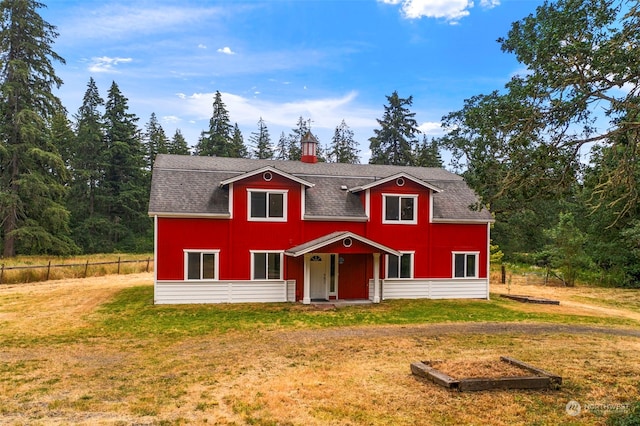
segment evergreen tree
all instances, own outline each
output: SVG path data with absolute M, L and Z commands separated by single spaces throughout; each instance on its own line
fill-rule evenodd
M 360 150 L 357 148 L 357 144 L 354 138 L 354 133 L 343 119 L 339 126 L 335 127 L 334 135 L 328 150 L 328 160 L 332 162 L 342 163 L 357 164 L 359 163 L 359 155 Z
M 62 113 L 63 109 L 60 101 L 52 92 L 53 87 L 59 88 L 63 82 L 55 73 L 53 62 L 65 63 L 63 59 L 51 49 L 57 34 L 54 26 L 43 20 L 36 10 L 45 4 L 32 0 L 5 0 L 0 3 L 0 126 L 0 223 L 2 227 L 0 234 L 4 257 L 10 257 L 18 253 L 43 253 L 66 254 L 76 251 L 76 247 L 69 238 L 69 214 L 63 203 L 66 173 L 65 164 L 52 139 L 50 124 L 54 115 Z
M 195 154 L 202 156 L 212 156 L 229 157 L 233 156 L 232 137 L 232 128 L 230 121 L 229 114 L 223 101 L 220 92 L 216 91 L 213 104 L 213 113 L 210 120 L 208 132 L 202 132 L 201 137 L 195 148 Z
M 441 157 L 437 140 L 433 137 L 429 143 L 425 134 L 421 143 L 417 145 L 415 157 L 416 162 L 415 166 L 426 167 L 433 167 L 442 168 L 443 164 L 442 157 Z
M 169 152 L 169 141 L 162 127 L 158 121 L 155 113 L 152 113 L 149 121 L 146 125 L 144 136 L 144 140 L 146 147 L 146 154 L 147 168 L 151 170 L 157 154 L 165 154 Z
M 297 123 L 297 127 L 293 128 L 287 139 L 287 160 L 300 160 L 302 155 L 302 151 L 301 142 L 302 139 L 310 129 L 309 124 L 311 120 L 306 120 L 301 116 L 300 116 Z
M 288 160 L 288 139 L 283 131 L 280 136 L 277 144 L 274 150 L 274 159 L 279 160 Z
M 105 121 L 107 148 L 107 165 L 104 185 L 107 191 L 107 210 L 109 219 L 111 223 L 109 239 L 113 249 L 135 251 L 151 249 L 151 223 L 146 216 L 150 178 L 149 174 L 145 172 L 145 157 L 139 131 L 136 126 L 138 119 L 135 115 L 128 112 L 128 99 L 122 95 L 117 85 L 114 81 L 108 93 L 105 111 Z
M 244 139 L 237 123 L 236 122 L 233 129 L 231 141 L 229 149 L 229 157 L 238 158 L 248 158 L 249 154 L 247 149 L 244 143 Z
M 414 148 L 417 143 L 416 135 L 420 133 L 415 118 L 414 120 L 415 113 L 410 112 L 409 107 L 412 105 L 413 97 L 405 98 L 400 98 L 395 90 L 392 95 L 387 97 L 389 104 L 384 107 L 385 111 L 382 120 L 377 119 L 380 129 L 374 129 L 375 136 L 369 139 L 371 152 L 370 164 L 409 165 L 415 165 L 415 160 L 413 157 Z
M 83 98 L 83 103 L 75 116 L 76 124 L 76 136 L 73 155 L 71 162 L 74 183 L 72 187 L 72 201 L 69 205 L 78 207 L 78 204 L 82 205 L 90 217 L 94 213 L 97 187 L 104 177 L 106 160 L 103 156 L 106 152 L 106 146 L 104 130 L 103 114 L 99 109 L 104 106 L 104 100 L 100 97 L 98 89 L 93 78 L 91 77 Z
M 76 129 L 72 155 L 70 160 L 72 179 L 67 200 L 67 205 L 71 213 L 71 227 L 74 241 L 81 246 L 84 252 L 95 252 L 103 250 L 102 241 L 106 240 L 110 224 L 107 218 L 106 209 L 104 178 L 108 159 L 106 158 L 107 150 L 104 128 L 103 114 L 100 110 L 104 105 L 104 101 L 100 95 L 94 79 L 90 78 L 83 98 L 83 102 L 75 116 Z
M 273 158 L 274 154 L 273 149 L 271 145 L 270 137 L 268 129 L 264 121 L 261 116 L 258 122 L 258 132 L 252 132 L 250 139 L 251 144 L 253 147 L 253 156 L 258 159 L 269 159 Z
M 185 155 L 190 155 L 190 150 L 186 140 L 179 129 L 176 129 L 173 137 L 169 143 L 168 153 L 172 154 Z

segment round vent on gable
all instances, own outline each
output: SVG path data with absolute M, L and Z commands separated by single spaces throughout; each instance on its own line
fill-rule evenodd
M 397 186 L 402 186 L 406 183 L 405 182 L 404 178 L 397 178 L 396 181 Z
M 343 239 L 343 246 L 348 248 L 352 246 L 353 242 L 351 238 L 347 237 L 348 238 Z
M 267 171 L 263 173 L 263 179 L 266 181 L 271 181 L 273 177 L 272 173 Z

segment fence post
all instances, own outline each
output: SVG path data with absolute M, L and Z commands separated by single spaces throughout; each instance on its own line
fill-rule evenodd
M 150 257 L 148 257 L 147 260 L 146 268 L 146 272 L 149 272 L 150 261 Z
M 50 277 L 51 261 L 50 259 L 48 263 L 46 278 L 45 281 L 48 281 Z
M 119 275 L 120 273 L 121 257 L 119 257 L 118 260 L 117 274 Z
M 4 283 L 3 282 L 3 278 L 4 274 L 5 264 L 2 264 L 0 270 L 0 284 Z
M 85 279 L 87 277 L 89 262 L 88 258 L 85 265 L 84 276 Z

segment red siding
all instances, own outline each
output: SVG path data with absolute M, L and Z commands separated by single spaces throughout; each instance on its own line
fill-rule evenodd
M 267 182 L 259 175 L 233 183 L 233 219 L 218 219 L 158 218 L 157 276 L 159 280 L 183 280 L 183 249 L 220 249 L 219 274 L 222 280 L 250 280 L 251 263 L 250 250 L 284 250 L 336 231 L 349 231 L 399 251 L 414 251 L 414 278 L 452 278 L 452 251 L 479 252 L 479 274 L 482 279 L 486 277 L 487 249 L 487 224 L 429 224 L 429 204 L 430 190 L 407 179 L 402 187 L 392 181 L 370 189 L 370 220 L 366 222 L 322 222 L 301 220 L 301 192 L 303 188 L 300 184 L 273 173 L 273 179 Z M 247 220 L 247 189 L 262 189 L 287 190 L 287 222 L 259 222 Z M 340 266 L 339 297 L 346 297 L 343 293 L 350 282 L 362 282 L 368 287 L 368 280 L 373 277 L 371 255 L 371 248 L 354 241 L 354 246 L 346 248 L 339 242 L 321 250 L 325 253 L 339 253 L 359 267 Z M 410 194 L 418 196 L 418 215 L 417 224 L 382 224 L 382 201 L 384 194 Z M 296 290 L 297 298 L 302 299 L 303 256 L 294 259 L 286 258 L 284 263 L 285 279 L 295 279 L 298 284 Z M 364 190 L 360 196 L 364 204 L 366 198 Z M 382 255 L 381 264 L 385 263 Z M 385 277 L 382 270 L 380 276 Z
M 487 224 L 433 224 L 432 229 L 432 240 L 430 260 L 430 269 L 432 278 L 451 278 L 453 269 L 452 262 L 452 252 L 480 252 L 479 261 L 479 278 L 487 278 Z

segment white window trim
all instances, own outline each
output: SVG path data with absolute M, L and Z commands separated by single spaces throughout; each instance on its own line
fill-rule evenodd
M 250 279 L 253 281 L 280 281 L 284 280 L 283 276 L 284 270 L 284 250 L 250 250 L 250 266 L 251 264 Z M 254 254 L 260 254 L 263 253 L 272 253 L 280 255 L 280 269 L 279 274 L 280 278 L 276 279 L 268 279 L 270 278 L 258 279 L 254 278 L 255 274 L 255 267 Z M 267 262 L 267 273 L 268 271 L 268 260 Z
M 479 279 L 479 271 L 480 251 L 457 251 L 452 253 L 452 278 L 457 279 Z M 465 263 L 464 261 L 465 269 L 465 276 L 461 277 L 455 277 L 455 256 L 460 254 L 465 255 Z M 476 257 L 475 266 L 474 276 L 467 276 L 466 265 L 466 256 L 473 255 Z
M 382 193 L 382 224 L 393 224 L 410 225 L 414 225 L 418 223 L 417 219 L 418 215 L 418 194 L 412 194 L 390 193 Z M 413 198 L 414 202 L 413 210 L 414 216 L 412 220 L 404 220 L 400 219 L 396 220 L 386 220 L 386 197 Z M 398 202 L 401 203 L 401 201 Z
M 287 222 L 288 198 L 288 190 L 268 189 L 247 189 L 247 221 L 268 222 Z M 283 196 L 283 217 L 281 218 L 267 217 L 263 218 L 251 217 L 251 192 L 271 193 L 282 194 Z M 267 209 L 269 204 L 267 200 Z
M 211 249 L 183 249 L 183 253 L 184 281 L 219 281 L 219 259 L 220 249 L 209 250 Z M 203 275 L 202 267 L 203 269 L 202 255 L 207 254 L 215 254 L 214 261 L 214 278 L 201 279 L 188 279 L 188 255 L 191 253 L 196 253 L 200 254 L 200 276 L 201 278 Z
M 403 255 L 410 255 L 410 276 L 406 278 L 400 276 L 400 270 L 398 270 L 398 277 L 392 278 L 389 277 L 389 254 L 385 255 L 385 279 L 413 279 L 414 277 L 415 255 L 415 251 L 399 251 Z M 399 263 L 397 267 L 401 268 L 401 263 Z

